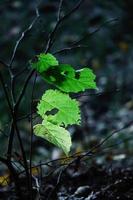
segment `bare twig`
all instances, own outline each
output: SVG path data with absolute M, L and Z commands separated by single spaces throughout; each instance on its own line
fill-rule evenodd
M 17 121 L 25 120 L 26 119 L 30 120 L 31 113 L 29 113 L 17 119 Z M 38 117 L 38 114 L 36 114 L 33 118 L 32 116 L 32 120 Z M 35 111 L 32 111 L 32 115 L 35 114 Z
M 57 21 L 59 21 L 61 17 L 61 13 L 62 5 L 64 0 L 60 0 L 58 11 L 57 16 Z
M 115 89 L 114 89 L 106 91 L 94 93 L 89 93 L 85 94 L 87 93 L 82 94 L 78 94 L 74 95 L 75 98 L 79 98 L 85 96 L 85 97 L 90 96 L 99 96 L 112 94 L 121 92 L 121 89 L 119 88 Z
M 35 71 L 36 70 L 31 70 L 26 78 L 22 89 L 19 95 L 15 105 L 15 108 L 19 108 L 18 107 L 22 100 L 22 98 L 24 94 L 27 87 L 28 83 Z
M 14 106 L 15 104 L 15 81 L 16 75 L 15 77 L 12 71 L 12 65 L 16 55 L 17 51 L 18 48 L 20 44 L 25 37 L 28 32 L 30 32 L 30 31 L 37 20 L 39 16 L 38 8 L 36 8 L 36 16 L 35 18 L 28 27 L 28 28 L 23 31 L 20 36 L 18 40 L 17 40 L 15 45 L 13 51 L 8 67 L 9 72 L 11 80 L 11 95 L 13 103 Z
M 75 49 L 85 48 L 89 48 L 88 47 L 87 45 L 77 45 L 75 46 L 65 47 L 65 48 L 58 50 L 52 54 L 54 55 L 59 54 L 66 51 L 71 51 Z
M 86 157 L 91 156 L 96 153 L 94 152 L 97 150 L 104 144 L 114 135 L 124 130 L 125 129 L 129 128 L 132 124 L 133 126 L 133 121 L 130 121 L 121 128 L 114 131 L 113 130 L 111 134 L 110 134 L 98 144 L 92 147 L 89 151 L 85 152 L 81 152 L 75 153 L 67 157 L 60 158 L 53 160 L 52 160 L 45 162 L 41 162 L 41 163 L 34 166 L 32 166 L 32 168 L 36 167 L 40 167 L 41 164 L 41 166 L 45 165 L 48 166 L 48 165 L 53 163 L 66 161 L 66 159 L 70 160 L 69 164 L 68 162 L 69 166 L 71 162 L 71 164 L 76 161 L 74 160 L 77 159 L 77 158 L 81 160 L 82 159 Z M 22 173 L 25 171 L 20 172 Z M 58 164 L 61 165 L 61 163 Z M 66 166 L 66 163 L 65 164 Z
M 19 130 L 17 124 L 16 111 L 17 113 L 18 108 L 23 96 L 25 90 L 27 86 L 28 82 L 32 75 L 32 73 L 30 73 L 30 76 L 28 76 L 25 82 L 24 86 L 16 103 L 13 108 L 13 112 L 12 119 L 13 119 L 11 124 L 11 128 L 9 141 L 8 148 L 8 154 L 6 155 L 9 155 L 8 158 L 12 158 L 10 157 L 11 155 L 12 149 L 14 136 L 15 132 L 16 131 L 19 142 L 22 155 L 25 168 L 26 175 L 27 179 L 27 185 L 29 189 L 30 192 L 30 184 L 28 165 L 25 152 L 21 138 Z
M 23 31 L 20 37 L 17 41 L 13 50 L 12 56 L 11 57 L 9 65 L 9 68 L 12 68 L 12 64 L 14 60 L 18 47 L 24 38 L 27 33 L 31 30 L 37 20 L 39 16 L 39 13 L 37 7 L 36 10 L 36 17 L 35 18 L 32 22 L 28 27 L 28 28 Z
M 104 138 L 106 139 L 104 139 L 98 144 L 93 147 L 87 152 L 83 155 L 86 156 L 91 153 L 94 153 L 92 152 L 98 149 L 105 143 L 114 135 L 123 130 L 131 126 L 132 124 L 133 126 L 133 121 L 131 121 L 126 124 L 121 128 L 114 131 L 106 137 Z
M 112 19 L 107 20 L 98 26 L 96 29 L 91 32 L 87 32 L 83 37 L 73 43 L 73 46 L 77 45 L 87 38 L 92 36 L 96 33 L 101 30 L 101 28 L 105 27 L 104 26 L 113 22 L 116 22 L 120 19 L 116 18 L 112 18 L 114 19 L 110 18 Z
M 12 105 L 11 105 L 9 96 L 7 91 L 3 77 L 0 71 L 0 81 L 4 91 L 7 103 L 9 107 L 11 114 L 12 112 Z
M 68 167 L 72 165 L 74 163 L 78 161 L 78 164 L 84 157 L 89 156 L 90 156 L 90 154 L 91 152 L 93 156 L 93 153 L 96 153 L 92 151 L 94 151 L 100 147 L 108 140 L 114 135 L 119 132 L 127 128 L 132 125 L 133 125 L 133 121 L 132 121 L 128 123 L 120 129 L 118 129 L 114 131 L 101 142 L 97 145 L 96 145 L 90 150 L 86 153 L 85 154 L 77 155 L 76 158 L 75 158 L 66 165 L 66 167 L 64 164 L 64 167 L 59 173 L 56 184 L 54 188 L 51 192 L 48 197 L 49 200 L 52 194 L 56 189 L 59 183 L 60 183 L 61 177 L 64 171 L 68 169 Z
M 8 161 L 8 159 L 6 159 L 0 156 L 0 162 L 1 162 L 6 165 L 11 173 L 12 174 L 10 174 L 14 181 L 17 195 L 20 197 L 21 197 L 22 193 L 21 195 L 20 185 L 18 177 L 18 175 L 11 162 Z
M 31 131 L 30 142 L 30 159 L 29 157 L 30 164 L 29 162 L 30 170 L 30 183 L 31 191 L 30 189 L 31 196 L 31 200 L 33 198 L 32 189 L 32 161 L 33 147 L 33 115 L 32 117 L 33 113 L 33 110 L 32 112 L 33 108 L 33 103 L 34 91 L 37 77 L 37 73 L 35 73 L 35 76 L 32 89 L 31 95 L 30 110 L 30 127 Z
M 24 86 L 16 102 L 15 97 L 14 91 L 15 83 L 15 78 L 18 76 L 14 76 L 12 70 L 12 65 L 15 58 L 18 47 L 24 38 L 25 36 L 32 28 L 39 16 L 38 9 L 36 9 L 36 16 L 35 18 L 26 30 L 23 32 L 22 33 L 19 39 L 18 39 L 14 48 L 13 51 L 8 68 L 11 80 L 11 93 L 13 108 L 12 105 L 10 109 L 12 112 L 12 119 L 10 131 L 9 144 L 8 143 L 7 157 L 9 162 L 11 162 L 11 156 L 13 144 L 13 141 L 15 132 L 16 132 L 18 139 L 22 155 L 25 169 L 27 180 L 27 185 L 30 191 L 29 174 L 28 165 L 25 152 L 22 141 L 20 134 L 20 132 L 17 123 L 17 118 L 18 108 L 21 101 L 21 99 L 24 93 L 23 94 L 23 90 L 25 90 L 26 86 L 28 81 L 26 79 L 26 83 L 24 83 Z M 29 75 L 28 78 L 30 79 Z M 32 72 L 31 75 L 32 77 Z M 8 101 L 8 98 L 7 99 Z M 9 102 L 10 104 L 10 101 Z
M 50 50 L 54 43 L 54 40 L 55 34 L 61 23 L 65 21 L 64 20 L 68 19 L 81 5 L 85 0 L 80 0 L 75 6 L 75 7 L 71 9 L 68 13 L 61 18 L 62 17 L 58 18 L 57 19 L 56 24 L 54 28 L 50 34 L 49 33 L 48 41 L 46 45 L 45 53 L 46 53 Z M 59 14 L 60 12 L 60 5 L 62 5 L 62 3 L 60 3 L 59 8 Z
M 14 78 L 16 78 L 23 74 L 27 69 L 27 67 L 26 67 L 14 75 Z
M 86 48 L 89 46 L 85 45 L 79 44 L 87 38 L 92 36 L 96 33 L 101 30 L 101 28 L 105 26 L 105 25 L 115 21 L 118 21 L 118 18 L 114 18 L 109 20 L 108 20 L 102 23 L 101 25 L 91 32 L 87 32 L 83 37 L 78 40 L 74 42 L 73 43 L 70 47 L 66 47 L 62 49 L 58 50 L 53 53 L 55 56 L 55 54 L 59 54 L 64 52 L 66 51 L 70 51 L 74 49 L 81 48 Z

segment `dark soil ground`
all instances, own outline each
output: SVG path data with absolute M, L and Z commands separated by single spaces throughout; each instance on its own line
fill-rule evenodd
M 118 167 L 112 168 L 113 167 L 106 168 L 102 166 L 94 164 L 90 167 L 88 167 L 82 163 L 78 169 L 76 165 L 70 167 L 61 169 L 57 172 L 42 179 L 41 186 L 39 190 L 39 195 L 35 193 L 33 199 L 38 200 L 66 200 L 109 200 L 133 200 L 133 170 L 131 167 L 127 168 Z M 0 200 L 16 200 L 15 195 L 13 192 L 13 187 L 9 186 L 5 188 L 0 188 Z M 24 183 L 22 180 L 22 186 L 24 189 Z M 27 199 L 25 196 L 23 199 Z
M 123 168 L 107 169 L 103 168 L 105 167 L 99 166 L 94 166 L 87 169 L 82 169 L 82 171 L 78 172 L 73 169 L 68 169 L 62 176 L 62 180 L 61 178 L 60 182 L 58 178 L 58 183 L 55 188 L 55 185 L 52 183 L 56 182 L 55 177 L 46 185 L 44 185 L 45 190 L 42 190 L 41 194 L 42 198 L 43 199 L 47 199 L 70 200 L 79 200 L 83 199 L 88 200 L 112 200 L 116 199 L 123 200 L 132 200 L 133 198 L 133 170 L 130 168 L 121 169 Z

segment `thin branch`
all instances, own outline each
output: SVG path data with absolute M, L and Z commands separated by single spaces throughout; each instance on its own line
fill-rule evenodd
M 91 155 L 89 154 L 92 153 L 92 156 L 94 152 L 95 154 L 95 150 L 99 148 L 101 146 L 115 134 L 127 128 L 132 125 L 133 125 L 133 121 L 132 121 L 128 123 L 120 129 L 114 131 L 101 142 L 97 145 L 96 145 L 90 150 L 86 153 L 82 155 L 81 153 L 81 155 L 77 155 L 76 158 L 75 158 L 71 161 L 65 166 L 64 167 L 62 170 L 62 171 L 59 172 L 59 175 L 57 179 L 57 182 L 54 188 L 49 195 L 50 198 L 53 192 L 56 188 L 60 182 L 61 176 L 64 171 L 68 169 L 68 167 L 72 165 L 74 163 L 80 163 L 80 162 L 83 158 L 87 156 L 87 157 Z M 49 197 L 48 199 L 50 199 Z
M 13 143 L 14 135 L 16 129 L 16 131 L 17 135 L 20 146 L 21 151 L 23 159 L 25 169 L 27 180 L 27 185 L 30 191 L 30 183 L 28 166 L 25 152 L 22 141 L 19 130 L 17 124 L 17 118 L 16 113 L 18 109 L 18 107 L 21 101 L 26 88 L 29 81 L 32 76 L 33 73 L 30 73 L 27 78 L 24 84 L 24 87 L 23 87 L 19 97 L 18 98 L 18 99 L 15 105 L 14 105 L 12 118 L 13 118 L 11 125 L 11 128 L 9 141 L 8 150 L 8 154 L 7 154 L 9 159 L 11 159 L 10 155 L 11 157 L 11 155 Z M 34 70 L 31 71 L 34 72 Z
M 126 138 L 122 141 L 118 142 L 115 144 L 110 145 L 106 147 L 103 147 L 101 151 L 103 151 L 98 153 L 103 153 L 108 151 L 109 150 L 110 150 L 115 147 L 115 148 L 119 146 L 119 145 L 125 143 L 123 142 L 127 142 L 133 140 L 133 137 L 131 136 Z M 96 153 L 97 153 L 97 152 L 96 151 Z
M 4 158 L 0 156 L 0 162 L 4 163 L 7 167 L 8 163 L 7 159 Z
M 87 32 L 83 37 L 73 43 L 72 46 L 78 45 L 80 43 L 88 37 L 90 37 L 96 33 L 102 29 L 100 28 L 102 28 L 106 25 L 110 23 L 115 22 L 119 20 L 118 18 L 114 18 L 112 19 L 106 20 L 106 21 L 99 25 L 96 29 L 91 32 Z
M 0 81 L 5 94 L 6 100 L 9 107 L 11 114 L 12 112 L 12 105 L 11 105 L 9 96 L 7 91 L 3 77 L 0 71 Z
M 51 53 L 54 55 L 67 51 L 71 51 L 75 49 L 85 48 L 89 48 L 88 47 L 87 45 L 78 45 L 74 46 L 66 47 L 65 48 L 55 51 L 57 52 Z
M 14 78 L 16 78 L 24 73 L 27 69 L 27 67 L 26 67 L 14 75 Z
M 15 102 L 15 96 L 14 92 L 15 80 L 16 76 L 13 75 L 12 70 L 12 65 L 15 58 L 18 47 L 25 36 L 32 28 L 39 16 L 38 10 L 36 7 L 36 16 L 35 18 L 26 30 L 23 32 L 22 33 L 19 39 L 18 39 L 14 48 L 13 51 L 8 68 L 11 79 L 11 93 L 13 105 L 12 112 L 12 119 L 10 133 L 9 143 L 8 146 L 7 157 L 10 163 L 11 161 L 11 156 L 13 144 L 14 134 L 16 132 L 18 139 L 22 155 L 25 169 L 27 180 L 27 185 L 30 190 L 29 175 L 28 165 L 25 152 L 22 141 L 20 134 L 19 129 L 17 125 L 17 117 L 18 107 L 20 103 L 26 87 L 28 83 L 29 79 L 28 81 L 26 78 L 26 82 L 25 80 L 24 85 L 22 91 L 21 91 L 19 96 L 17 100 L 17 102 Z M 32 75 L 32 72 L 30 77 L 28 76 L 28 80 Z
M 10 131 L 10 135 L 8 147 L 7 154 L 7 158 L 8 162 L 11 162 L 12 152 L 13 141 L 15 132 L 16 131 L 17 136 L 19 143 L 23 159 L 25 169 L 27 180 L 28 186 L 30 189 L 29 182 L 29 177 L 28 179 L 29 175 L 28 167 L 25 151 L 23 145 L 23 144 L 20 134 L 16 121 L 16 116 L 14 111 L 12 118 L 11 126 Z
M 20 37 L 17 41 L 13 50 L 12 56 L 11 57 L 9 65 L 9 68 L 12 68 L 12 64 L 14 60 L 18 47 L 24 38 L 27 33 L 31 30 L 37 20 L 39 16 L 39 13 L 37 7 L 36 10 L 36 17 L 35 18 L 32 22 L 28 27 L 28 28 L 23 31 Z
M 29 80 L 30 80 L 30 79 L 32 75 L 32 73 L 30 73 L 26 80 L 23 88 L 17 101 L 13 108 L 12 107 L 10 108 L 12 116 L 11 128 L 10 129 L 10 135 L 8 147 L 8 153 L 7 151 L 8 158 L 10 158 L 12 149 L 13 142 L 15 130 L 16 130 L 18 139 L 20 144 L 21 151 L 23 156 L 25 157 L 24 149 L 23 146 L 20 135 L 17 125 L 16 112 L 21 101 L 25 90 Z M 10 101 L 8 100 L 8 96 L 6 97 L 9 103 L 10 106 Z M 1 82 L 2 80 L 3 80 L 1 76 L 0 77 Z M 3 84 L 4 86 L 4 84 L 2 81 Z
M 63 20 L 65 20 L 71 16 L 81 5 L 85 0 L 80 0 L 76 5 L 75 7 L 71 9 L 68 13 L 61 18 L 57 19 L 56 25 L 55 26 L 51 33 L 49 35 L 48 41 L 46 46 L 45 53 L 46 53 L 50 50 L 54 43 L 54 39 L 53 41 L 56 32 L 58 29 L 61 23 L 65 21 Z M 59 7 L 60 9 L 60 4 Z
M 22 41 L 25 37 L 28 32 L 30 31 L 37 20 L 39 16 L 39 13 L 37 7 L 36 10 L 36 16 L 35 18 L 28 27 L 28 28 L 23 31 L 20 36 L 18 40 L 17 40 L 15 45 L 13 51 L 8 67 L 9 72 L 11 80 L 11 94 L 13 105 L 14 106 L 16 101 L 15 100 L 15 78 L 16 78 L 13 73 L 12 70 L 12 65 L 14 61 L 17 51 L 18 47 Z
M 8 162 L 11 162 L 12 155 L 12 151 L 13 141 L 15 132 L 16 130 L 16 132 L 20 146 L 21 151 L 23 158 L 23 160 L 25 168 L 26 176 L 29 177 L 28 166 L 26 156 L 23 145 L 20 134 L 16 121 L 18 120 L 16 120 L 16 116 L 14 113 L 13 118 L 13 119 L 11 123 L 10 133 L 9 144 L 8 143 L 7 158 Z M 27 180 L 29 180 L 28 178 Z M 29 184 L 28 185 L 29 187 Z
M 31 192 L 30 190 L 31 194 L 32 199 L 33 198 L 32 189 L 32 162 L 33 148 L 33 115 L 32 117 L 33 113 L 33 110 L 32 112 L 33 108 L 33 103 L 34 93 L 36 82 L 37 77 L 37 73 L 35 73 L 35 76 L 32 88 L 31 96 L 30 109 L 30 127 L 31 131 L 30 140 L 30 159 L 29 157 L 30 164 L 29 162 L 30 170 L 30 182 Z
M 64 0 L 60 0 L 59 7 L 57 15 L 57 21 L 59 21 L 61 17 L 61 13 L 62 5 Z
M 33 70 L 35 69 L 31 70 L 25 80 L 24 85 L 20 93 L 16 103 L 15 106 L 16 110 L 17 109 L 22 100 L 22 98 L 24 94 L 27 87 L 29 81 L 33 74 L 34 74 L 35 70 Z
M 96 33 L 101 30 L 101 28 L 105 26 L 105 25 L 110 23 L 114 21 L 118 21 L 118 18 L 114 18 L 109 20 L 108 20 L 102 23 L 101 25 L 91 32 L 87 33 L 81 38 L 78 40 L 74 42 L 73 43 L 70 47 L 66 47 L 60 50 L 58 50 L 53 53 L 54 55 L 57 54 L 63 53 L 65 51 L 70 51 L 74 49 L 81 48 L 86 48 L 89 46 L 80 44 L 81 42 L 87 38 L 92 36 Z
M 94 153 L 92 152 L 98 149 L 105 143 L 114 135 L 123 130 L 131 126 L 132 124 L 133 126 L 133 120 L 129 122 L 122 127 L 122 128 L 114 130 L 113 132 L 106 137 L 104 138 L 106 139 L 104 139 L 98 144 L 91 148 L 88 152 L 83 155 L 86 156 L 91 153 Z
M 82 94 L 78 94 L 74 95 L 75 98 L 79 98 L 85 96 L 100 96 L 110 94 L 118 93 L 122 90 L 120 88 L 116 88 L 116 89 L 109 90 L 107 91 L 94 93 Z
M 22 120 L 29 119 L 30 121 L 31 112 L 23 116 L 18 118 L 17 120 L 18 122 Z M 32 120 L 38 117 L 37 113 L 33 118 L 32 116 Z M 32 115 L 35 114 L 35 111 L 32 111 Z
M 60 165 L 60 161 L 66 161 L 66 159 L 70 160 L 71 161 L 67 164 L 69 165 L 73 163 L 74 162 L 76 161 L 74 160 L 80 159 L 80 160 L 86 157 L 91 156 L 94 154 L 95 154 L 95 150 L 97 150 L 104 144 L 114 135 L 124 130 L 125 129 L 126 129 L 133 125 L 133 121 L 130 121 L 121 128 L 114 131 L 113 130 L 111 134 L 110 134 L 98 144 L 92 147 L 89 151 L 85 152 L 81 152 L 75 153 L 67 157 L 60 158 L 53 160 L 48 161 L 46 162 L 42 162 L 39 164 L 32 166 L 32 168 L 37 167 L 43 166 L 44 165 L 48 166 L 49 164 L 54 163 L 59 161 L 59 165 Z M 25 172 L 23 171 L 21 171 L 20 174 Z
M 7 158 L 10 162 L 11 161 L 12 155 L 12 148 L 13 144 L 14 134 L 15 130 L 14 132 L 14 128 L 13 119 L 10 126 L 10 131 L 8 145 L 7 154 Z
M 11 162 L 10 162 L 6 159 L 0 156 L 0 162 L 1 162 L 7 166 L 11 174 L 10 174 L 14 181 L 17 195 L 20 197 L 21 197 L 22 193 L 21 195 L 20 185 L 18 177 L 18 175 Z
M 23 159 L 23 163 L 24 163 L 25 170 L 27 181 L 27 186 L 30 191 L 30 181 L 29 183 L 30 179 L 28 165 L 26 157 L 26 155 L 23 144 L 20 134 L 17 124 L 16 122 L 14 125 L 14 127 L 16 131 L 19 142 L 22 155 Z

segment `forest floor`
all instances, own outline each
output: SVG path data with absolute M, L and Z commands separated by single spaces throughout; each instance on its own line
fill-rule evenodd
M 76 200 L 118 200 L 133 200 L 133 168 L 129 167 L 128 168 L 122 167 L 118 167 L 112 168 L 112 166 L 106 168 L 105 166 L 94 164 L 90 167 L 83 163 L 80 163 L 80 166 L 74 165 L 58 171 L 58 173 L 42 178 L 42 184 L 39 191 L 39 195 L 34 195 L 33 199 L 38 200 Z M 13 200 L 17 199 L 15 196 L 13 187 L 9 186 L 0 188 L 0 200 Z M 24 190 L 25 185 L 22 180 L 22 186 Z M 27 197 L 23 197 L 24 200 Z
M 133 198 L 133 169 L 131 168 L 123 168 L 117 167 L 113 169 L 111 167 L 107 169 L 103 166 L 98 165 L 94 165 L 91 167 L 86 168 L 88 167 L 82 166 L 77 172 L 77 169 L 70 167 L 65 173 L 64 171 L 62 177 L 59 181 L 59 177 L 53 177 L 47 185 L 44 184 L 44 186 L 45 190 L 42 190 L 41 195 L 43 200 L 45 199 L 72 200 L 118 200 L 116 199 L 123 200 L 132 200 Z M 57 184 L 52 184 L 55 183 Z

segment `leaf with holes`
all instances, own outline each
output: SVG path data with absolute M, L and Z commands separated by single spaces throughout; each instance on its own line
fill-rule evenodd
M 64 92 L 68 93 L 71 92 L 78 92 L 83 91 L 86 89 L 97 89 L 95 79 L 96 77 L 92 70 L 88 68 L 84 68 L 80 70 L 75 71 L 73 67 L 69 65 L 64 64 L 60 64 L 62 65 L 54 66 L 50 67 L 49 69 L 42 73 L 41 74 L 45 81 L 56 86 L 56 87 Z
M 42 97 L 37 107 L 38 111 L 38 115 L 39 113 L 41 117 L 54 124 L 60 125 L 61 126 L 65 126 L 75 124 L 80 124 L 80 113 L 79 104 L 75 99 L 71 99 L 68 94 L 65 94 L 57 90 L 47 90 Z M 53 112 L 55 113 L 52 113 Z

